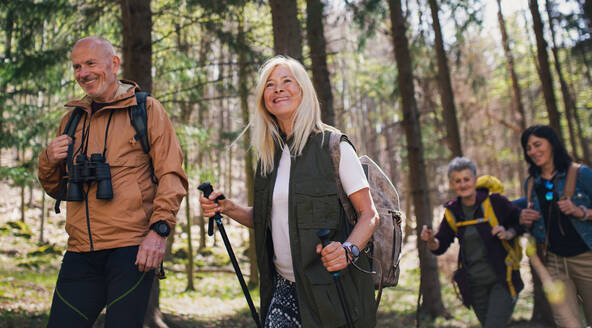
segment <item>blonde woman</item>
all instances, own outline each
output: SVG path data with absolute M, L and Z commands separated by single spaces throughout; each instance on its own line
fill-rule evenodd
M 212 216 L 217 210 L 255 231 L 255 240 L 260 277 L 261 317 L 265 327 L 343 327 L 347 324 L 330 271 L 340 271 L 350 313 L 357 327 L 375 327 L 376 313 L 372 277 L 348 264 L 354 261 L 363 269 L 369 270 L 369 260 L 362 251 L 378 225 L 378 216 L 369 192 L 368 183 L 354 149 L 346 140 L 340 143 L 341 155 L 339 173 L 343 188 L 356 209 L 358 220 L 354 227 L 349 227 L 339 200 L 329 146 L 329 134 L 338 130 L 323 123 L 316 93 L 305 68 L 297 61 L 288 57 L 276 56 L 261 66 L 256 92 L 257 101 L 253 124 L 253 144 L 258 160 L 257 171 L 254 182 L 255 199 L 253 207 L 240 205 L 230 199 L 222 200 L 217 204 L 212 201 L 222 193 L 215 190 L 208 199 L 202 196 L 200 202 L 205 216 Z M 330 229 L 332 242 L 323 248 L 316 234 L 319 229 Z

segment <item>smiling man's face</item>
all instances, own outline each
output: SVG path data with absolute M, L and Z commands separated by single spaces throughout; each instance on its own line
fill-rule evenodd
M 118 88 L 117 75 L 120 61 L 106 45 L 99 41 L 92 39 L 83 39 L 76 44 L 72 50 L 72 66 L 74 70 L 75 78 L 78 83 L 89 97 L 95 102 L 106 103 L 111 101 L 115 94 Z

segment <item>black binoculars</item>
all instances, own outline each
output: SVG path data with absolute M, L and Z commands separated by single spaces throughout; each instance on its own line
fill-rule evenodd
M 110 165 L 106 163 L 103 155 L 99 153 L 95 153 L 90 155 L 90 161 L 85 154 L 81 154 L 76 157 L 76 163 L 69 174 L 66 201 L 81 201 L 84 199 L 83 184 L 97 181 L 97 186 L 96 199 L 113 199 L 113 193 L 111 181 Z

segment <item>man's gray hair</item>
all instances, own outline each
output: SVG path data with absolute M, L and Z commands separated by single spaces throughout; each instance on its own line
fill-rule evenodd
M 459 172 L 468 169 L 473 173 L 473 177 L 476 177 L 476 166 L 474 162 L 470 159 L 465 157 L 455 157 L 448 165 L 448 177 L 451 178 L 452 171 L 453 172 Z
M 102 50 L 109 56 L 111 57 L 116 55 L 114 48 L 110 41 L 100 36 L 90 36 L 81 39 L 77 41 L 73 47 L 73 49 L 80 44 L 84 43 L 91 42 L 97 45 L 100 45 Z

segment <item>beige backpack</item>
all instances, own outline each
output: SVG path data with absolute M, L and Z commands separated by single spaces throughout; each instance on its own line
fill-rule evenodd
M 368 181 L 371 195 L 380 218 L 380 223 L 367 246 L 363 251 L 367 252 L 371 261 L 371 268 L 374 273 L 373 277 L 374 285 L 378 292 L 376 298 L 377 304 L 379 304 L 383 287 L 397 286 L 400 271 L 399 264 L 402 242 L 401 222 L 404 214 L 400 209 L 398 192 L 390 180 L 373 160 L 366 155 L 359 157 Z M 339 143 L 343 140 L 349 142 L 346 136 L 338 133 L 331 133 L 330 142 L 330 149 L 341 203 L 353 227 L 357 219 L 356 212 L 342 187 L 339 175 L 340 150 Z

